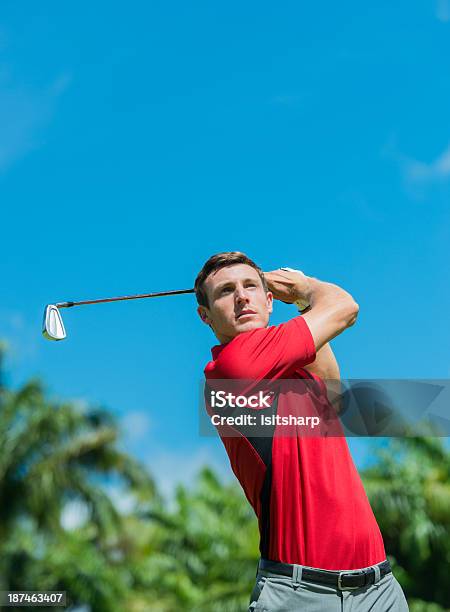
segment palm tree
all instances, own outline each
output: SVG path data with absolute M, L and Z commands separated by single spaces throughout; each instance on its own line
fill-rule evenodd
M 29 381 L 16 391 L 9 390 L 4 384 L 3 353 L 0 347 L 0 504 L 0 590 L 66 590 L 71 601 L 90 604 L 96 611 L 122 609 L 120 603 L 134 582 L 116 546 L 122 532 L 122 518 L 102 485 L 112 476 L 142 500 L 156 499 L 155 487 L 148 473 L 132 458 L 117 448 L 118 430 L 110 414 L 101 408 L 79 410 L 73 404 L 52 402 L 47 399 L 42 384 L 36 380 Z M 75 532 L 67 531 L 61 523 L 62 513 L 68 501 L 79 500 L 88 511 L 87 523 Z
M 448 578 L 450 563 L 450 454 L 439 437 L 393 439 L 386 448 L 377 451 L 379 462 L 365 471 L 363 477 L 366 489 L 384 537 L 387 551 L 391 554 L 396 565 L 396 574 L 404 589 L 412 609 L 426 610 L 425 601 L 434 602 L 444 607 L 449 606 L 450 592 Z M 436 605 L 428 609 L 437 610 Z

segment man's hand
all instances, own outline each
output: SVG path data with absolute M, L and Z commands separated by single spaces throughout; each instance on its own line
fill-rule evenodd
M 300 299 L 307 301 L 307 297 L 309 290 L 309 279 L 300 271 L 283 268 L 264 273 L 269 289 L 273 294 L 274 298 L 282 301 L 286 303 L 293 303 Z

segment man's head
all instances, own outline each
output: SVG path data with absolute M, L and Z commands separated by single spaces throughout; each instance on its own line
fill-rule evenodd
M 267 326 L 272 308 L 273 295 L 267 290 L 267 284 L 262 271 L 254 262 L 241 252 L 225 252 L 214 255 L 208 259 L 199 273 L 195 282 L 195 291 L 198 304 L 197 312 L 204 323 L 210 326 L 218 339 L 222 343 L 228 342 L 240 333 Z

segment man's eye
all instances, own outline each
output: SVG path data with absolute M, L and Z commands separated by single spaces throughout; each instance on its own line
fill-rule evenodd
M 221 291 L 221 294 L 223 294 L 231 291 L 232 289 L 230 287 L 225 287 L 227 288 L 223 288 Z

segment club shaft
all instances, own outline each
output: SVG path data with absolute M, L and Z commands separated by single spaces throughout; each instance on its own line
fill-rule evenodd
M 75 306 L 94 304 L 112 302 L 130 300 L 148 298 L 176 295 L 183 294 L 194 293 L 194 289 L 188 289 L 184 290 L 178 290 L 162 292 L 116 297 L 91 300 L 62 302 L 56 304 L 57 308 L 67 308 Z

